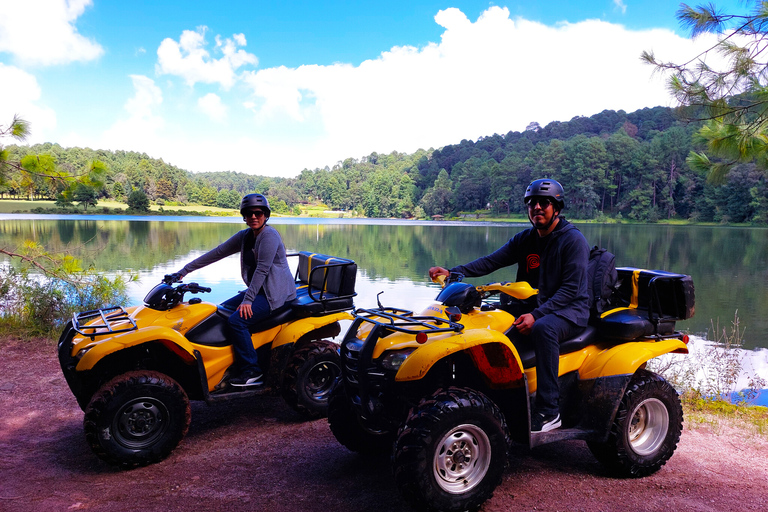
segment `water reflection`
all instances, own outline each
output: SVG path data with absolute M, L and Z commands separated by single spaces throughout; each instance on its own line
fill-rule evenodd
M 768 229 L 687 226 L 601 225 L 578 225 L 589 242 L 615 252 L 618 265 L 670 270 L 692 275 L 696 288 L 696 317 L 679 325 L 695 333 L 706 332 L 712 319 L 726 326 L 737 312 L 745 329 L 745 347 L 768 347 L 768 278 Z M 307 250 L 354 259 L 359 265 L 360 306 L 375 305 L 375 294 L 385 288 L 385 303 L 418 309 L 415 301 L 430 300 L 433 295 L 426 274 L 429 267 L 437 264 L 448 267 L 466 262 L 495 250 L 525 225 L 473 223 L 402 222 L 377 220 L 301 219 L 274 218 L 269 221 L 281 234 L 289 251 Z M 132 299 L 139 301 L 164 273 L 176 271 L 185 263 L 229 237 L 243 226 L 239 218 L 72 216 L 55 219 L 49 216 L 0 215 L 0 246 L 13 247 L 28 239 L 37 241 L 53 252 L 67 251 L 101 271 L 133 270 L 141 276 Z M 241 288 L 236 261 L 225 262 L 207 272 L 202 270 L 190 277 L 220 290 L 221 301 Z M 480 283 L 514 278 L 514 267 L 470 282 Z

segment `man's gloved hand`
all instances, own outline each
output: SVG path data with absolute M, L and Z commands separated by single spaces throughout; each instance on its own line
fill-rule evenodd
M 163 281 L 167 284 L 171 284 L 182 281 L 183 277 L 182 273 L 178 272 L 173 273 L 165 275 Z

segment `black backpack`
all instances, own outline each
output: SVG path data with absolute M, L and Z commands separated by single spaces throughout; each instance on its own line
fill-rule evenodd
M 618 277 L 615 265 L 615 255 L 606 250 L 596 246 L 591 249 L 588 264 L 588 291 L 590 303 L 590 315 L 593 320 L 599 318 L 599 315 L 612 308 L 613 300 L 613 295 L 618 287 Z

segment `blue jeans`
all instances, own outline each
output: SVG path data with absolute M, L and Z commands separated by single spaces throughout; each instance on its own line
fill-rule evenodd
M 258 355 L 253 345 L 249 328 L 268 318 L 271 312 L 269 304 L 264 293 L 259 293 L 253 301 L 252 306 L 253 315 L 249 319 L 242 318 L 237 310 L 229 317 L 229 324 L 234 334 L 232 342 L 236 366 L 239 373 L 252 372 L 258 373 L 262 372 L 258 362 Z M 233 308 L 240 307 L 245 293 L 240 293 L 221 304 Z

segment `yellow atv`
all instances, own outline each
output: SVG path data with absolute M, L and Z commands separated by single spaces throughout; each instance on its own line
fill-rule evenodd
M 648 360 L 667 353 L 687 353 L 687 336 L 675 331 L 675 321 L 692 317 L 694 304 L 693 282 L 687 275 L 620 267 L 618 297 L 623 306 L 604 313 L 578 337 L 562 342 L 559 369 L 562 428 L 532 435 L 530 428 L 531 403 L 536 391 L 536 363 L 533 349 L 512 334 L 514 317 L 502 309 L 503 305 L 483 300 L 498 292 L 522 300 L 536 293 L 527 283 L 497 283 L 476 287 L 459 281 L 448 284 L 437 297 L 439 304 L 432 305 L 419 315 L 397 308 L 359 309 L 341 344 L 342 374 L 331 392 L 328 419 L 336 439 L 351 450 L 366 453 L 391 450 L 394 476 L 403 496 L 418 508 L 443 511 L 461 511 L 481 506 L 499 484 L 508 461 L 508 450 L 512 441 L 531 447 L 564 439 L 585 440 L 595 457 L 619 476 L 645 476 L 658 470 L 673 454 L 682 431 L 682 408 L 676 391 L 663 378 L 645 369 Z
M 234 361 L 228 317 L 234 312 L 224 306 L 205 302 L 198 298 L 184 299 L 184 295 L 211 291 L 195 283 L 174 283 L 174 276 L 168 276 L 146 296 L 144 305 L 130 308 L 112 307 L 76 314 L 64 330 L 58 342 L 58 356 L 66 381 L 84 412 L 84 428 L 87 441 L 95 453 L 110 464 L 126 468 L 149 464 L 165 458 L 178 444 L 187 432 L 191 418 L 190 400 L 202 400 L 208 403 L 278 391 L 292 407 L 310 419 L 326 415 L 329 390 L 340 372 L 337 345 L 327 339 L 340 334 L 339 320 L 351 320 L 357 267 L 354 261 L 306 252 L 290 255 L 298 258 L 296 278 L 297 298 L 274 312 L 272 316 L 254 328 L 252 338 L 265 374 L 265 385 L 257 389 L 231 387 L 227 382 L 229 368 Z

